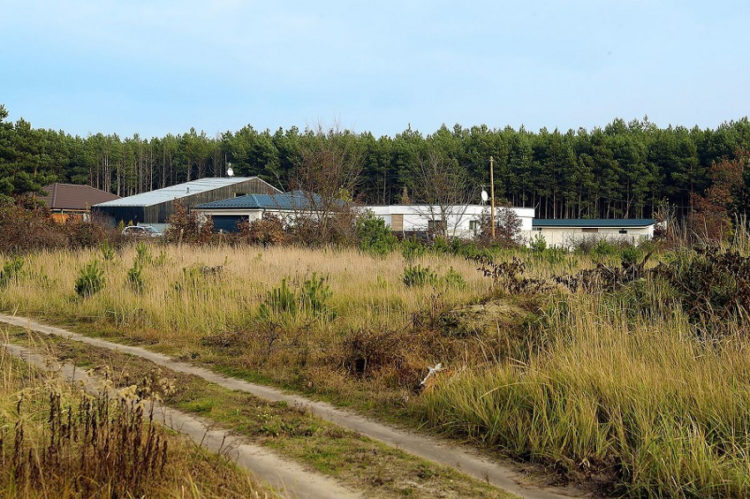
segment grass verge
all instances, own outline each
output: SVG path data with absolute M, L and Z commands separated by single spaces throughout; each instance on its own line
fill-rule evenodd
M 248 474 L 223 457 L 205 451 L 178 435 L 149 420 L 148 413 L 141 410 L 150 403 L 129 392 L 118 399 L 84 393 L 76 387 L 41 372 L 0 349 L 0 497 L 182 497 L 268 497 L 269 492 Z
M 42 337 L 19 328 L 9 328 L 12 341 L 47 349 L 60 360 L 66 360 L 84 368 L 110 367 L 114 384 L 124 385 L 158 376 L 172 378 L 175 391 L 164 398 L 164 403 L 175 408 L 198 415 L 248 438 L 253 442 L 270 448 L 327 475 L 334 477 L 350 487 L 380 496 L 449 497 L 481 496 L 488 497 L 513 497 L 505 493 L 454 471 L 411 456 L 313 417 L 300 408 L 281 403 L 268 403 L 250 395 L 221 388 L 196 377 L 166 370 L 141 359 L 55 338 Z

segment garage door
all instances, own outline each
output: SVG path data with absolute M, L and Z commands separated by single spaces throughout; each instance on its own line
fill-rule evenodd
M 238 232 L 237 224 L 243 220 L 247 220 L 247 216 L 235 215 L 224 215 L 222 216 L 212 216 L 214 227 L 215 232 L 221 231 L 225 232 Z

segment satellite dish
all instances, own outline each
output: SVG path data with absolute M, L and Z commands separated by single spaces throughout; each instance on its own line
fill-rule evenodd
M 227 176 L 230 177 L 234 176 L 234 172 L 230 165 L 230 167 L 227 170 Z
M 482 202 L 487 202 L 489 198 L 487 191 L 483 190 L 482 189 L 481 196 Z

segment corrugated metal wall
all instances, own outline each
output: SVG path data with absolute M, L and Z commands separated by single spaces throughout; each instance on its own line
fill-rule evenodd
M 126 224 L 131 221 L 135 223 L 165 223 L 174 212 L 174 200 L 150 206 L 133 206 L 103 207 L 93 208 L 96 212 L 109 218 L 111 223 L 115 225 L 122 221 Z M 249 194 L 273 194 L 281 192 L 259 178 L 252 178 L 246 181 L 186 196 L 178 199 L 186 208 L 191 208 L 199 204 Z

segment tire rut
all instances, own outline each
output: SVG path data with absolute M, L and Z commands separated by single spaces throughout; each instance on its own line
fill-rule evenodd
M 250 443 L 224 430 L 213 428 L 211 424 L 193 416 L 171 408 L 157 402 L 154 407 L 155 420 L 165 426 L 188 437 L 198 445 L 214 453 L 223 455 L 255 475 L 259 480 L 268 484 L 276 491 L 285 496 L 323 498 L 337 497 L 346 498 L 358 498 L 363 496 L 348 489 L 330 478 L 316 472 L 307 471 L 295 462 L 284 459 L 264 448 Z M 96 393 L 102 385 L 102 379 L 88 374 L 69 363 L 61 363 L 19 345 L 2 344 L 7 352 L 34 367 L 56 374 L 66 382 L 82 382 L 86 391 Z
M 302 406 L 318 417 L 413 455 L 454 469 L 462 473 L 487 482 L 501 489 L 519 496 L 535 499 L 578 497 L 589 495 L 582 491 L 568 488 L 541 487 L 529 482 L 524 475 L 508 466 L 480 455 L 473 449 L 451 442 L 386 425 L 346 410 L 337 408 L 328 403 L 309 399 L 300 395 L 288 393 L 278 389 L 219 374 L 209 369 L 173 359 L 168 356 L 136 346 L 125 345 L 87 336 L 54 326 L 45 325 L 29 318 L 0 314 L 0 322 L 25 328 L 40 333 L 64 338 L 97 347 L 128 354 L 148 360 L 156 364 L 178 372 L 194 375 L 228 389 L 249 393 L 266 400 L 275 402 L 283 401 L 289 404 Z

